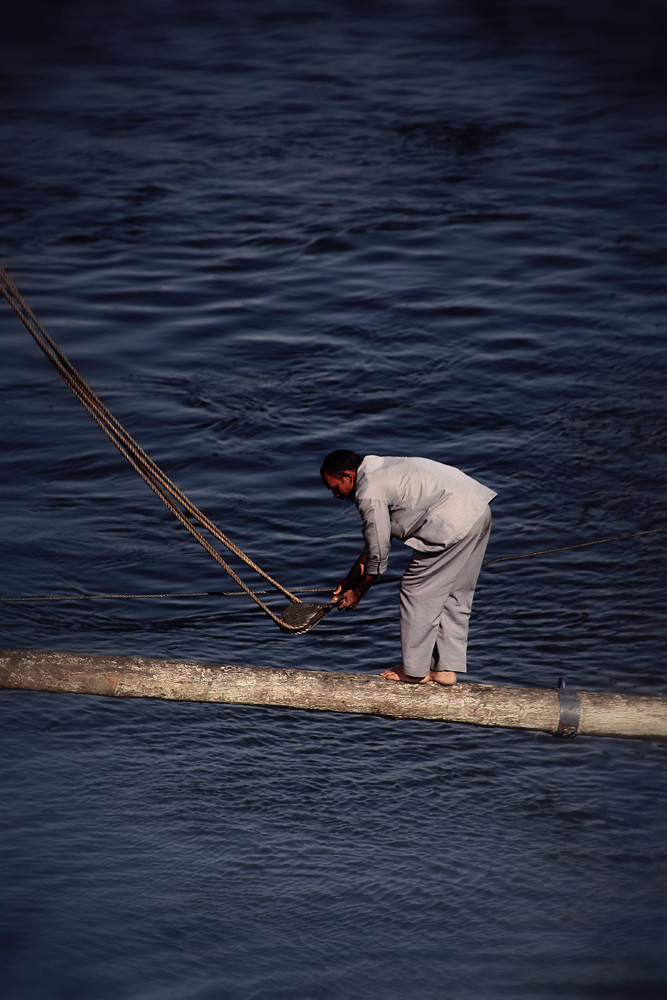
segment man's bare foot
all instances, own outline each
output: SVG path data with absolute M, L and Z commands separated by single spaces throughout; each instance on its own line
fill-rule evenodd
M 430 679 L 444 686 L 451 686 L 457 683 L 457 677 L 455 671 L 438 671 L 430 670 Z
M 429 680 L 429 675 L 422 677 L 414 677 L 406 674 L 401 666 L 396 668 L 382 671 L 382 676 L 386 679 L 392 681 L 397 681 L 411 683 L 423 683 Z

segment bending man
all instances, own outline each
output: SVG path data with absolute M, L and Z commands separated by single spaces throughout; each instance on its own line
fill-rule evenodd
M 339 600 L 341 608 L 354 609 L 377 577 L 386 570 L 392 536 L 401 539 L 415 551 L 400 584 L 400 610 L 402 666 L 382 673 L 389 680 L 419 683 L 430 679 L 446 685 L 456 684 L 457 672 L 465 672 L 468 626 L 473 596 L 491 528 L 490 504 L 495 492 L 453 467 L 423 458 L 367 456 L 363 458 L 353 451 L 337 450 L 327 455 L 320 469 L 322 480 L 336 498 L 355 502 L 363 522 L 364 548 L 345 578 L 337 585 L 331 602 Z

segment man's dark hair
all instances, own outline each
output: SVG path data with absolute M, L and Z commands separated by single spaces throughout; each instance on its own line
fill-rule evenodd
M 327 455 L 322 464 L 320 470 L 320 475 L 339 476 L 345 471 L 352 469 L 357 470 L 363 460 L 362 457 L 355 452 L 350 450 L 338 449 Z

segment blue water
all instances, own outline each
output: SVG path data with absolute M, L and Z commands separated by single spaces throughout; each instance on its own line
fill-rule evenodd
M 459 466 L 497 490 L 489 559 L 664 527 L 666 412 L 667 75 L 664 62 L 665 9 L 659 2 L 297 2 L 28 2 L 4 15 L 0 55 L 0 258 L 43 324 L 118 418 L 184 491 L 245 551 L 289 588 L 330 588 L 352 563 L 360 542 L 357 511 L 330 499 L 316 473 L 323 455 L 339 445 L 367 453 L 424 455 Z M 667 782 L 664 745 L 610 739 L 563 742 L 542 734 L 276 710 L 1 692 L 0 970 L 3 1000 L 400 1000 L 657 999 L 667 987 Z M 1 302 L 2 596 L 183 593 L 237 589 L 140 481 L 69 393 L 11 310 Z M 471 625 L 469 679 L 551 687 L 564 675 L 570 687 L 666 695 L 664 534 L 487 566 L 479 581 Z M 332 614 L 306 637 L 287 637 L 244 596 L 2 603 L 2 647 L 147 655 L 266 666 L 373 672 L 399 661 L 397 587 L 408 553 L 398 545 L 387 573 L 354 614 Z

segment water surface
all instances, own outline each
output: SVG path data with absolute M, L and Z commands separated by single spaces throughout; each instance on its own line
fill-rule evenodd
M 333 587 L 359 551 L 359 523 L 354 507 L 333 503 L 317 479 L 321 457 L 337 445 L 367 453 L 424 455 L 459 466 L 497 490 L 489 559 L 664 527 L 665 467 L 665 76 L 659 43 L 665 15 L 658 4 L 490 3 L 176 3 L 26 5 L 9 16 L 1 47 L 0 258 L 47 329 L 118 418 L 174 480 L 236 543 L 289 588 Z M 341 998 L 652 998 L 665 993 L 666 871 L 665 749 L 653 744 L 580 738 L 567 744 L 542 735 L 285 711 L 6 692 L 2 695 L 3 818 L 1 939 L 6 995 L 13 1000 L 257 1000 Z M 236 589 L 129 468 L 74 400 L 8 306 L 1 310 L 2 596 L 182 593 Z M 471 626 L 469 678 L 481 682 L 581 688 L 664 695 L 664 536 L 658 534 L 489 566 L 480 577 Z M 370 672 L 398 661 L 397 589 L 409 553 L 397 545 L 387 575 L 353 615 L 333 614 L 304 638 L 287 637 L 244 597 L 2 603 L 4 646 Z

